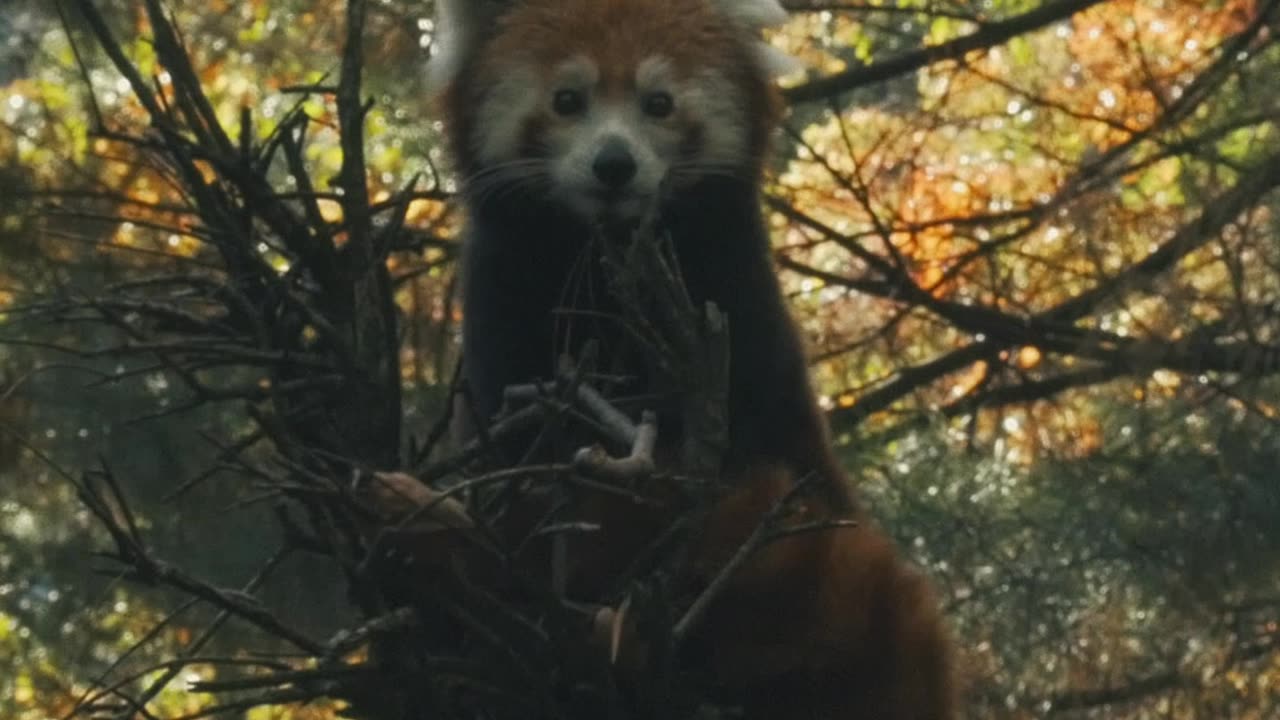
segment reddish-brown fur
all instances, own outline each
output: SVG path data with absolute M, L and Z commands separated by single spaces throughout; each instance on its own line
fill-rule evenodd
M 714 688 L 761 720 L 945 720 L 954 717 L 952 672 L 948 636 L 926 580 L 900 558 L 894 546 L 853 499 L 805 380 L 789 376 L 780 411 L 730 415 L 730 427 L 748 426 L 725 462 L 732 492 L 714 507 L 694 554 L 690 582 L 707 583 L 802 476 L 815 471 L 821 480 L 794 521 L 842 518 L 857 520 L 857 527 L 798 534 L 766 546 L 734 577 L 690 639 L 690 659 L 714 678 Z M 476 102 L 510 58 L 523 57 L 548 69 L 571 55 L 584 55 L 599 63 L 607 86 L 625 88 L 639 60 L 661 51 L 685 73 L 712 66 L 730 75 L 753 119 L 747 171 L 758 174 L 778 105 L 770 84 L 751 54 L 751 39 L 726 24 L 710 0 L 517 0 L 468 59 L 443 96 L 455 156 L 464 175 L 480 169 L 467 140 L 480 118 Z M 588 585 L 621 566 L 662 517 L 606 501 L 596 509 L 603 535 L 587 541 L 571 560 Z M 800 364 L 800 346 L 789 323 L 761 352 L 781 352 Z M 737 289 L 778 295 L 777 281 Z M 797 412 L 790 395 L 807 399 L 808 407 Z M 738 329 L 753 319 L 730 313 Z M 732 359 L 749 362 L 752 353 L 734 352 Z M 531 133 L 548 118 L 529 118 Z M 775 378 L 761 375 L 752 381 L 767 385 Z
M 808 532 L 774 542 L 749 563 L 710 612 L 698 640 L 706 649 L 709 665 L 731 693 L 745 702 L 749 717 L 781 719 L 941 720 L 954 717 L 949 643 L 930 588 L 920 573 L 901 562 L 893 545 L 865 513 L 854 512 L 857 527 Z M 760 465 L 737 480 L 741 489 L 715 508 L 707 533 L 707 544 L 698 557 L 707 571 L 719 567 L 797 480 L 785 467 Z M 820 501 L 790 521 L 809 522 L 834 516 Z
M 688 657 L 713 679 L 711 686 L 720 698 L 742 705 L 749 720 L 945 720 L 956 717 L 950 641 L 928 581 L 900 558 L 894 545 L 866 513 L 834 511 L 822 498 L 804 497 L 795 502 L 796 510 L 775 521 L 783 528 L 840 518 L 857 522 L 854 526 L 796 533 L 765 546 L 732 576 L 688 642 Z M 704 588 L 795 485 L 795 475 L 784 466 L 761 461 L 730 480 L 738 488 L 715 504 L 692 557 L 689 582 Z M 653 536 L 657 517 L 622 503 L 604 502 L 594 506 L 609 541 L 619 542 L 607 547 L 597 538 L 577 549 L 578 573 L 602 573 L 630 555 L 625 546 Z M 643 662 L 644 638 L 623 637 L 622 664 Z
M 754 120 L 748 157 L 759 162 L 765 155 L 769 134 L 777 118 L 780 102 L 769 81 L 757 72 L 750 45 L 728 27 L 712 6 L 702 0 L 557 0 L 553 2 L 517 2 L 497 20 L 497 26 L 483 53 L 465 64 L 461 75 L 446 88 L 442 103 L 449 118 L 455 158 L 465 173 L 475 171 L 473 152 L 462 139 L 470 136 L 474 125 L 484 120 L 476 116 L 478 94 L 505 71 L 504 63 L 514 58 L 527 58 L 527 62 L 550 73 L 559 62 L 574 56 L 585 56 L 599 65 L 605 90 L 616 93 L 630 88 L 636 67 L 657 49 L 683 73 L 694 73 L 700 68 L 715 67 L 728 75 L 740 91 Z M 601 31 L 613 27 L 626 27 L 625 34 Z M 540 116 L 530 122 L 550 122 L 552 118 Z

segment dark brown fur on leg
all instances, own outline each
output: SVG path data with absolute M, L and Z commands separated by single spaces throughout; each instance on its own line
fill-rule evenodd
M 809 530 L 783 538 L 761 549 L 724 589 L 692 639 L 694 653 L 712 669 L 718 685 L 745 705 L 749 717 L 774 720 L 943 720 L 954 717 L 954 694 L 949 639 L 926 578 L 899 558 L 893 543 L 863 513 L 855 513 L 856 526 Z M 749 472 L 736 492 L 715 508 L 698 560 L 704 571 L 720 566 L 796 482 L 784 468 L 762 465 Z M 822 502 L 799 503 L 782 527 L 831 519 L 833 515 Z

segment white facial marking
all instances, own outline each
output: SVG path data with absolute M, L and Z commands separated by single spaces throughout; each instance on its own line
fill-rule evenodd
M 698 120 L 703 130 L 701 148 L 694 162 L 719 171 L 740 167 L 747 155 L 749 121 L 737 87 L 721 73 L 710 69 L 702 71 L 686 82 L 677 98 L 677 104 Z
M 549 197 L 589 220 L 604 218 L 637 219 L 649 210 L 666 178 L 682 184 L 709 175 L 734 174 L 748 161 L 750 120 L 739 87 L 723 74 L 709 68 L 684 77 L 670 58 L 654 54 L 638 63 L 627 88 L 602 88 L 600 69 L 587 57 L 572 57 L 545 74 L 534 71 L 535 63 L 512 59 L 494 76 L 498 79 L 486 89 L 473 142 L 482 164 L 489 167 L 522 159 L 529 119 L 539 118 L 534 159 L 543 164 Z M 596 174 L 596 161 L 609 144 L 623 147 L 635 166 L 634 175 L 613 186 Z M 646 100 L 656 93 L 670 94 L 670 113 L 646 112 Z M 555 97 L 565 90 L 581 94 L 570 111 L 558 111 Z
M 561 63 L 554 72 L 554 81 L 555 89 L 571 89 L 583 91 L 589 93 L 599 81 L 599 71 L 595 63 L 583 56 L 578 56 Z
M 639 91 L 668 90 L 675 82 L 675 69 L 673 63 L 663 55 L 653 55 L 646 58 L 639 63 L 635 74 L 636 84 Z
M 741 164 L 747 153 L 748 120 L 739 98 L 739 91 L 726 77 L 714 70 L 706 69 L 683 81 L 677 80 L 675 66 L 666 58 L 656 54 L 639 63 L 636 76 L 638 90 L 642 93 L 654 90 L 665 90 L 671 93 L 675 101 L 676 111 L 702 128 L 701 146 L 696 156 L 684 160 L 720 170 Z
M 520 151 L 521 138 L 526 120 L 537 112 L 544 99 L 543 81 L 530 64 L 510 63 L 504 70 L 500 79 L 485 92 L 480 111 L 481 120 L 476 125 L 473 147 L 482 162 L 488 166 L 516 159 Z
M 639 217 L 653 199 L 675 153 L 678 137 L 665 138 L 644 126 L 644 118 L 630 97 L 623 100 L 594 101 L 584 115 L 572 124 L 563 125 L 550 131 L 552 154 L 550 169 L 554 195 L 578 212 L 588 217 L 596 217 L 609 213 L 624 217 Z M 619 141 L 635 163 L 635 176 L 622 188 L 611 188 L 597 177 L 593 166 L 606 144 Z

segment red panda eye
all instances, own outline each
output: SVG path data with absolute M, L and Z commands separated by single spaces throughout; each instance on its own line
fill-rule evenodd
M 584 95 L 581 91 L 570 89 L 562 89 L 555 92 L 552 105 L 555 112 L 562 116 L 569 116 L 579 114 L 585 110 L 586 104 L 586 100 Z
M 674 100 L 669 93 L 662 91 L 653 91 L 645 94 L 642 98 L 641 103 L 642 111 L 649 116 L 656 118 L 664 118 L 670 116 L 674 109 Z

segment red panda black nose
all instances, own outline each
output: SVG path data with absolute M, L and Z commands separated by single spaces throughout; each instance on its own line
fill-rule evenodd
M 623 139 L 614 135 L 606 140 L 593 161 L 592 168 L 595 175 L 604 185 L 611 189 L 619 189 L 626 185 L 636 174 L 637 166 L 634 158 Z

